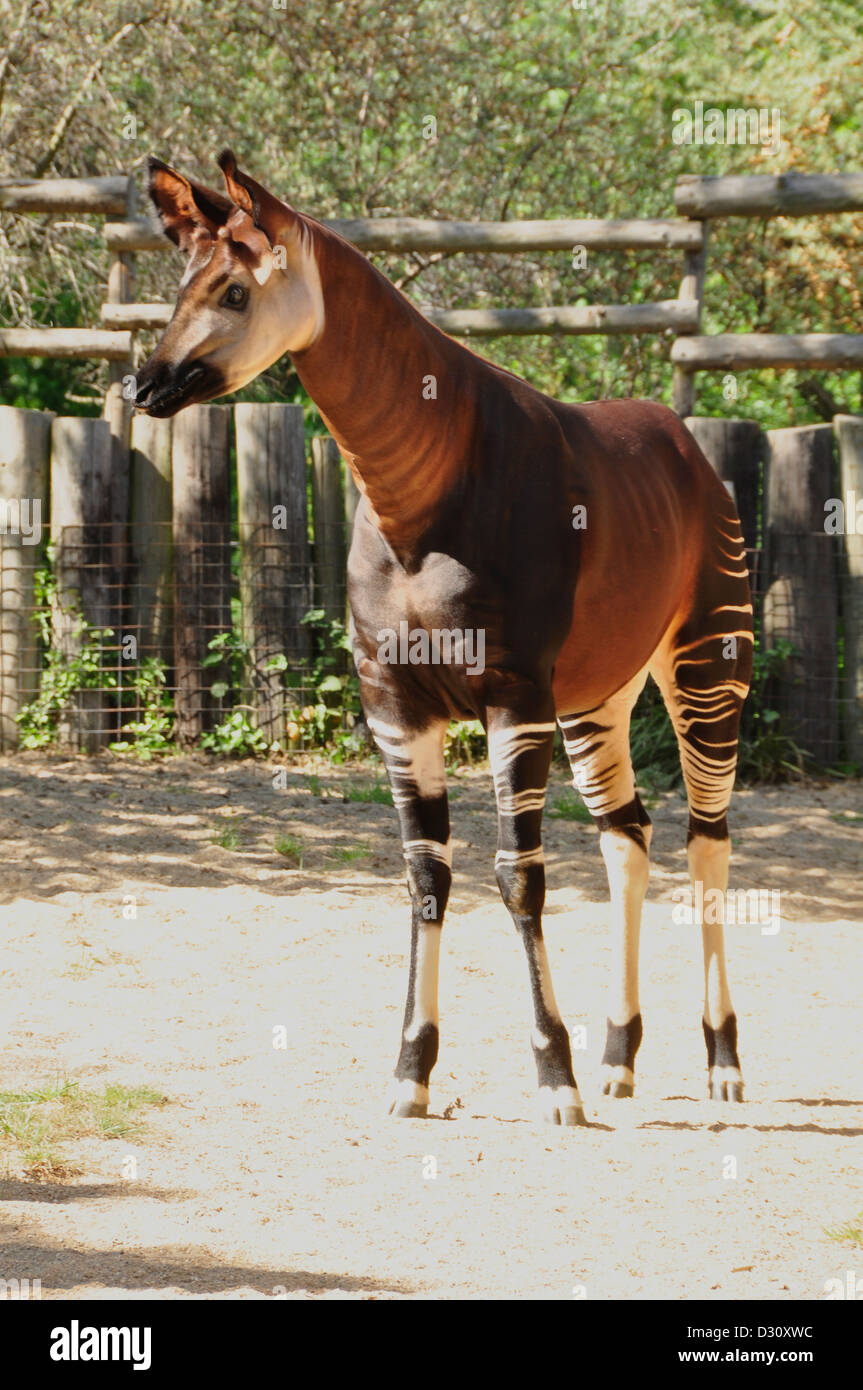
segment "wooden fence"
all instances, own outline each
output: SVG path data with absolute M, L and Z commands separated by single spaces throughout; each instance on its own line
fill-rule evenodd
M 42 535 L 54 543 L 53 645 L 69 660 L 82 650 L 81 620 L 115 635 L 99 647 L 102 666 L 91 687 L 77 694 L 61 736 L 72 745 L 94 750 L 119 737 L 130 716 L 128 695 L 146 657 L 159 657 L 174 695 L 177 739 L 188 746 L 230 713 L 232 702 L 244 704 L 268 741 L 284 739 L 289 712 L 316 697 L 310 686 L 311 637 L 303 618 L 314 605 L 331 620 L 345 618 L 346 541 L 358 495 L 331 438 L 314 439 L 307 459 L 301 406 L 250 405 L 190 407 L 171 421 L 134 417 L 130 448 L 120 460 L 108 421 L 0 408 L 0 747 L 14 748 L 19 730 L 15 716 L 39 689 L 45 657 L 33 628 L 34 579 Z M 763 432 L 753 421 L 691 417 L 686 421 L 738 504 L 753 578 L 759 651 L 783 651 L 759 697 L 781 718 L 781 730 L 820 765 L 863 761 L 863 418 L 843 416 L 830 425 Z M 241 690 L 230 670 L 230 650 L 213 655 L 211 639 L 228 636 L 247 645 L 247 670 Z
M 461 222 L 406 218 L 330 219 L 329 224 L 363 250 L 498 253 L 619 249 L 683 253 L 684 263 L 677 298 L 647 304 L 492 308 L 432 311 L 427 316 L 447 333 L 465 337 L 537 334 L 626 334 L 672 332 L 672 407 L 684 418 L 695 410 L 695 385 L 698 372 L 800 367 L 810 370 L 863 368 L 863 335 L 833 333 L 700 335 L 710 223 L 727 217 L 799 217 L 863 211 L 863 173 L 801 175 L 794 171 L 774 176 L 685 176 L 678 180 L 673 197 L 679 217 L 667 219 L 569 219 L 498 222 Z M 99 357 L 113 363 L 106 411 L 116 438 L 128 440 L 129 411 L 121 392 L 122 375 L 133 370 L 136 332 L 165 326 L 172 306 L 133 301 L 134 255 L 172 249 L 156 223 L 136 215 L 136 188 L 130 176 L 98 179 L 0 180 L 0 211 L 102 214 L 104 239 L 112 257 L 101 329 L 0 329 L 0 355 Z

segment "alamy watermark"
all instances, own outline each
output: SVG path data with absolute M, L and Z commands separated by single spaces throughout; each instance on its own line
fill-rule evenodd
M 485 668 L 485 629 L 438 629 L 410 628 L 407 620 L 401 620 L 397 631 L 392 628 L 380 629 L 376 635 L 378 663 L 382 665 L 450 665 L 466 668 L 467 675 L 481 675 Z
M 738 925 L 760 925 L 762 935 L 775 936 L 781 928 L 780 901 L 781 897 L 779 889 L 722 890 L 705 888 L 702 880 L 696 880 L 693 891 L 689 886 L 676 889 L 673 895 L 672 919 L 676 925 L 690 926 L 696 923 Z
M 677 145 L 687 144 L 706 145 L 718 144 L 729 145 L 760 145 L 774 154 L 778 153 L 781 142 L 781 117 L 779 108 L 729 108 L 705 107 L 703 101 L 695 100 L 693 109 L 677 107 L 672 114 L 672 141 Z
M 41 516 L 41 498 L 23 498 L 21 499 L 0 499 L 0 535 L 19 535 L 24 545 L 40 545 L 42 535 Z

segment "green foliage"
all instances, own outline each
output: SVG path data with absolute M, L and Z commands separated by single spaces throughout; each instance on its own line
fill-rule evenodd
M 131 690 L 142 713 L 139 718 L 123 726 L 122 732 L 131 738 L 131 742 L 116 741 L 109 745 L 112 751 L 122 754 L 134 753 L 143 761 L 150 760 L 154 754 L 166 754 L 173 751 L 175 718 L 173 700 L 166 686 L 165 664 L 160 658 L 148 657 L 142 660 L 134 672 Z M 126 686 L 124 694 L 129 693 Z
M 592 824 L 592 816 L 580 796 L 567 789 L 557 799 L 547 814 L 552 819 L 562 819 L 583 824 Z
M 34 609 L 32 620 L 46 649 L 38 694 L 18 712 L 15 718 L 21 729 L 20 746 L 27 749 L 46 748 L 56 743 L 64 718 L 74 718 L 76 699 L 86 689 L 114 690 L 117 685 L 116 675 L 106 667 L 105 648 L 114 635 L 112 629 L 95 627 L 69 607 L 62 607 L 53 568 L 53 549 L 48 545 L 46 565 L 36 570 L 34 577 Z M 69 624 L 63 649 L 54 646 L 54 624 L 60 613 Z
M 250 709 L 238 707 L 233 709 L 226 719 L 201 735 L 199 745 L 202 749 L 222 755 L 239 757 L 264 755 L 270 750 L 270 745 L 262 733 L 253 723 Z

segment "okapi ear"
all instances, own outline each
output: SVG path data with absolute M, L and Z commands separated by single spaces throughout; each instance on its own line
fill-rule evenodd
M 215 238 L 233 210 L 232 202 L 216 191 L 190 181 L 156 158 L 149 157 L 149 194 L 158 212 L 164 232 L 187 255 L 202 235 L 210 240 Z
M 295 211 L 271 194 L 249 176 L 238 169 L 235 157 L 230 149 L 225 149 L 219 156 L 218 161 L 224 175 L 228 192 L 233 201 L 251 216 L 255 226 L 265 234 L 273 247 L 278 243 L 286 243 L 297 234 L 300 219 Z

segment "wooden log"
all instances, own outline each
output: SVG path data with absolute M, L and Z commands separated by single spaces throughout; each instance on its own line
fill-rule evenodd
M 555 306 L 528 309 L 430 310 L 425 316 L 445 332 L 457 336 L 494 336 L 540 334 L 570 335 L 660 332 L 670 328 L 677 332 L 693 330 L 698 327 L 698 305 L 670 300 L 651 304 L 627 305 Z M 106 304 L 101 305 L 100 313 L 104 322 L 114 328 L 140 329 L 165 326 L 173 313 L 172 306 L 157 304 Z
M 70 662 L 86 647 L 99 652 L 96 683 L 82 690 L 61 723 L 60 740 L 92 753 L 107 742 L 115 727 L 116 701 L 108 682 L 117 678 L 118 664 L 116 635 L 95 640 L 82 630 L 81 621 L 104 632 L 112 628 L 118 601 L 118 576 L 114 565 L 112 475 L 113 458 L 110 428 L 106 420 L 77 417 L 57 417 L 52 423 L 50 479 L 51 504 L 50 533 L 54 548 L 57 597 L 53 619 L 54 643 Z
M 172 421 L 136 414 L 131 427 L 130 592 L 129 612 L 131 629 L 137 640 L 138 661 L 148 657 L 160 658 L 169 673 L 173 668 L 173 571 L 171 523 L 172 517 Z
M 660 332 L 670 328 L 683 333 L 697 326 L 697 306 L 673 300 L 654 303 L 630 305 L 553 306 L 539 308 L 430 311 L 425 316 L 443 331 L 454 336 L 477 337 L 541 334 L 565 335 L 614 334 Z
M 57 328 L 41 329 L 17 328 L 13 329 L 0 329 L 0 357 L 28 356 L 52 358 L 76 359 L 97 358 L 112 361 L 124 361 L 130 357 L 132 349 L 131 333 L 73 328 Z
M 144 303 L 114 302 L 105 302 L 100 307 L 100 317 L 107 328 L 136 330 L 152 328 L 163 328 L 167 325 L 172 315 L 174 306 L 155 302 Z
M 313 437 L 311 445 L 312 467 L 312 496 L 314 540 L 315 607 L 323 609 L 329 621 L 344 621 L 346 606 L 346 564 L 347 560 L 345 491 L 341 456 L 334 440 L 330 436 Z
M 210 640 L 231 630 L 230 503 L 230 476 L 229 471 L 231 408 L 226 406 L 197 405 L 188 407 L 174 417 L 172 437 L 172 487 L 174 582 L 174 657 L 176 696 L 176 729 L 179 742 L 187 746 L 225 717 L 228 709 L 210 687 L 231 681 L 227 663 L 203 667 Z
M 781 639 L 793 643 L 793 650 L 771 683 L 766 705 L 779 711 L 782 731 L 822 766 L 834 763 L 839 751 L 837 619 L 838 593 L 835 540 L 824 532 L 825 502 L 835 494 L 833 428 L 827 424 L 769 431 L 765 496 L 766 590 L 763 607 L 762 651 L 774 650 Z
M 310 651 L 310 632 L 301 622 L 311 607 L 304 424 L 302 406 L 289 404 L 239 404 L 234 408 L 236 433 L 238 509 L 240 536 L 240 590 L 245 638 L 251 648 L 251 697 L 257 726 L 270 742 L 285 739 L 285 686 L 297 688 L 303 685 Z M 287 658 L 287 671 L 267 669 L 273 659 Z
M 844 640 L 843 725 L 846 758 L 863 770 L 863 416 L 838 415 L 834 420 L 839 456 L 839 494 L 844 510 L 844 535 L 837 536 L 834 543 L 844 547 L 844 564 L 842 578 L 842 607 Z
M 363 250 L 396 251 L 412 250 L 485 253 L 502 252 L 571 251 L 576 245 L 591 249 L 697 249 L 701 243 L 701 223 L 682 219 L 545 219 L 525 221 L 481 222 L 404 218 L 372 218 L 368 219 L 322 219 L 325 224 Z M 144 220 L 106 223 L 103 229 L 106 245 L 113 251 L 168 251 L 172 245 L 154 221 Z
M 823 174 L 805 174 L 792 171 L 778 175 L 681 176 L 676 183 L 674 198 L 676 210 L 682 215 L 700 218 L 739 216 L 751 217 L 800 216 L 863 210 L 863 173 Z
M 741 523 L 745 547 L 753 552 L 759 547 L 759 504 L 763 467 L 766 449 L 764 435 L 758 423 L 750 420 L 703 417 L 687 417 L 684 422 L 720 478 L 731 485 Z
M 14 716 L 38 693 L 40 673 L 40 650 L 38 634 L 32 619 L 34 600 L 34 573 L 41 554 L 42 526 L 47 522 L 51 413 L 0 406 L 0 750 L 12 749 L 18 745 L 19 729 Z
M 95 178 L 15 179 L 0 179 L 0 210 L 18 213 L 92 213 L 110 216 L 125 215 L 127 211 L 127 199 L 128 175 Z
M 691 331 L 697 332 L 700 324 L 703 299 L 707 248 L 707 230 L 705 226 L 702 235 L 702 243 L 700 249 L 687 251 L 684 258 L 684 271 L 678 294 L 678 301 L 684 305 L 695 305 L 695 316 Z M 672 371 L 672 408 L 683 418 L 693 415 L 695 408 L 695 373 L 676 365 Z
M 687 367 L 691 370 L 723 369 L 815 367 L 820 368 L 863 367 L 863 335 L 816 333 L 799 335 L 755 333 L 683 337 L 677 338 L 672 346 L 671 364 Z

